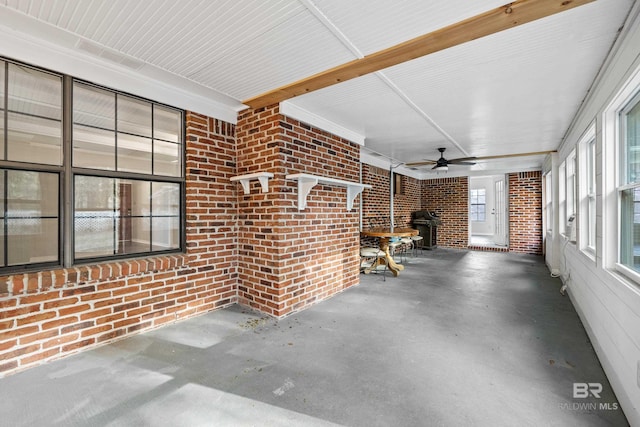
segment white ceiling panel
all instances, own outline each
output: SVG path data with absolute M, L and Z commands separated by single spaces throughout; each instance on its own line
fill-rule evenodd
M 207 85 L 214 86 L 223 92 L 240 99 L 245 99 L 268 90 L 275 88 L 355 59 L 354 55 L 331 34 L 310 12 L 304 11 L 262 34 L 257 39 L 247 40 L 245 44 L 235 46 L 234 50 L 216 58 L 211 56 L 212 61 L 188 77 Z M 317 52 L 332 52 L 332 55 L 321 55 Z M 294 38 L 289 34 L 299 34 Z
M 175 89 L 183 109 L 191 96 L 198 101 L 191 104 L 198 107 L 210 97 L 227 109 L 222 117 L 234 116 L 242 101 L 347 62 L 444 27 L 502 5 L 504 0 L 454 0 L 446 1 L 405 0 L 180 0 L 0 0 L 0 33 L 12 36 L 11 45 L 4 44 L 6 52 L 20 52 L 14 42 L 32 37 L 25 46 L 32 49 L 41 37 L 43 47 L 59 43 L 65 55 L 91 55 L 98 61 L 93 69 L 117 70 L 109 81 L 136 74 L 123 88 L 128 91 L 134 81 L 152 80 Z M 395 163 L 438 158 L 437 147 L 446 147 L 446 158 L 507 154 L 556 149 L 578 109 L 635 1 L 631 0 L 597 0 L 589 4 L 353 80 L 288 100 L 295 107 L 365 138 L 365 149 L 390 157 Z M 478 163 L 467 171 L 478 174 L 493 167 L 500 169 L 541 167 L 543 156 Z M 36 64 L 56 70 L 60 60 Z M 18 14 L 22 33 L 15 32 Z M 156 93 L 148 86 L 140 94 Z M 110 60 L 114 67 L 101 67 Z
M 601 14 L 611 10 L 612 3 L 620 4 L 619 0 L 603 0 L 566 13 L 570 16 L 558 15 L 469 43 L 394 67 L 384 72 L 404 91 L 411 94 L 412 100 L 448 133 L 471 155 L 503 154 L 495 151 L 497 146 L 510 146 L 510 152 L 533 151 L 551 150 L 556 148 L 585 95 L 617 32 L 617 28 L 601 25 Z M 627 10 L 619 7 L 616 20 L 621 22 Z
M 315 5 L 344 33 L 363 54 L 367 55 L 403 42 L 452 24 L 505 4 L 504 0 L 459 0 L 437 1 L 411 0 L 394 1 L 384 0 L 351 0 L 347 2 L 343 0 L 314 0 Z
M 374 74 L 363 77 L 317 91 L 311 96 L 306 95 L 289 101 L 306 110 L 312 110 L 316 113 L 342 126 L 350 125 L 353 130 L 366 136 L 365 147 L 380 154 L 393 158 L 404 150 L 406 143 L 414 143 L 416 131 L 423 135 L 422 141 L 438 139 L 444 139 L 442 135 L 405 102 L 381 79 Z M 380 120 L 371 120 L 376 117 Z

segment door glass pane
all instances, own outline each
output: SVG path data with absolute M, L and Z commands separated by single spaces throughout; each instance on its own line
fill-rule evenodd
M 152 238 L 153 245 L 152 250 L 159 250 L 178 249 L 180 246 L 179 222 L 179 217 L 154 217 L 152 220 L 153 229 Z
M 152 170 L 152 161 L 151 150 L 152 148 L 151 139 L 134 136 L 118 133 L 117 147 L 117 167 L 118 171 L 123 171 L 141 173 L 151 174 Z
M 56 165 L 62 165 L 62 150 L 61 145 L 62 125 L 60 121 L 41 118 L 14 113 L 8 113 L 8 160 Z
M 117 131 L 152 138 L 152 112 L 151 103 L 118 94 L 117 101 Z
M 73 100 L 73 119 L 74 123 L 110 130 L 115 130 L 115 94 L 111 92 L 80 83 L 76 82 L 74 85 Z
M 180 160 L 181 154 L 180 150 L 182 146 L 174 143 L 164 142 L 156 140 L 154 144 L 154 174 L 159 175 L 180 177 L 182 170 Z
M 115 170 L 115 132 L 79 125 L 74 125 L 73 132 L 73 166 L 80 167 L 108 170 Z
M 60 76 L 53 75 L 24 66 L 13 64 L 9 64 L 8 85 L 8 107 L 9 111 L 18 112 L 38 117 L 53 119 L 59 121 L 62 119 L 62 80 Z
M 160 106 L 154 106 L 154 138 L 177 143 L 181 141 L 182 125 L 182 114 L 178 111 Z

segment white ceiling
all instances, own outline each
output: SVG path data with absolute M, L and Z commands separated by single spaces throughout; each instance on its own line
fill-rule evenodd
M 243 106 L 241 101 L 341 64 L 457 22 L 502 5 L 505 0 L 455 0 L 441 1 L 409 0 L 144 0 L 0 0 L 0 54 L 172 104 L 232 121 Z M 286 101 L 292 111 L 301 111 L 307 117 L 364 143 L 364 161 L 381 165 L 438 158 L 437 147 L 447 147 L 446 158 L 495 155 L 554 150 L 561 141 L 622 26 L 635 0 L 598 0 L 590 4 Z M 540 169 L 544 155 L 478 162 L 476 166 L 451 166 L 448 174 L 488 174 L 496 171 Z M 406 173 L 421 177 L 432 174 L 428 167 Z

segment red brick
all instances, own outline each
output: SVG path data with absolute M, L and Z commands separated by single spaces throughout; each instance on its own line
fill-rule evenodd
M 48 322 L 44 322 L 41 326 L 43 330 L 56 329 L 66 325 L 72 324 L 78 321 L 78 316 L 70 316 L 62 318 L 58 317 L 54 320 Z
M 60 347 L 61 345 L 76 341 L 79 337 L 79 333 L 74 333 L 72 334 L 62 335 L 50 340 L 46 341 L 42 343 L 42 348 L 45 349 L 53 347 Z
M 20 345 L 24 345 L 29 344 L 36 341 L 40 341 L 58 335 L 58 331 L 54 330 L 46 331 L 31 335 L 21 336 L 20 341 Z
M 15 339 L 7 341 L 1 342 L 0 343 L 0 352 L 7 350 L 12 348 L 18 344 L 18 341 Z
M 20 326 L 33 323 L 40 322 L 56 317 L 56 312 L 44 312 L 34 315 L 23 318 L 16 319 L 16 326 Z
M 51 358 L 58 355 L 60 351 L 57 347 L 53 349 L 51 349 L 21 358 L 20 363 L 21 366 L 25 366 Z
M 85 347 L 95 343 L 95 338 L 91 338 L 89 339 L 85 339 L 85 340 L 63 346 L 60 350 L 65 353 L 74 351 L 83 347 Z
M 43 309 L 47 310 L 48 309 L 60 307 L 69 305 L 77 303 L 79 299 L 76 297 L 72 297 L 70 298 L 60 299 L 52 301 L 47 302 L 43 304 Z

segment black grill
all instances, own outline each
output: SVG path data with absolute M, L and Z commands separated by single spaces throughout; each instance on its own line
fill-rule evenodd
M 442 222 L 437 214 L 432 211 L 421 210 L 419 211 L 415 211 L 412 215 L 412 225 L 419 231 L 419 235 L 423 237 L 423 247 L 426 249 L 433 249 L 437 247 L 437 227 L 442 224 Z

